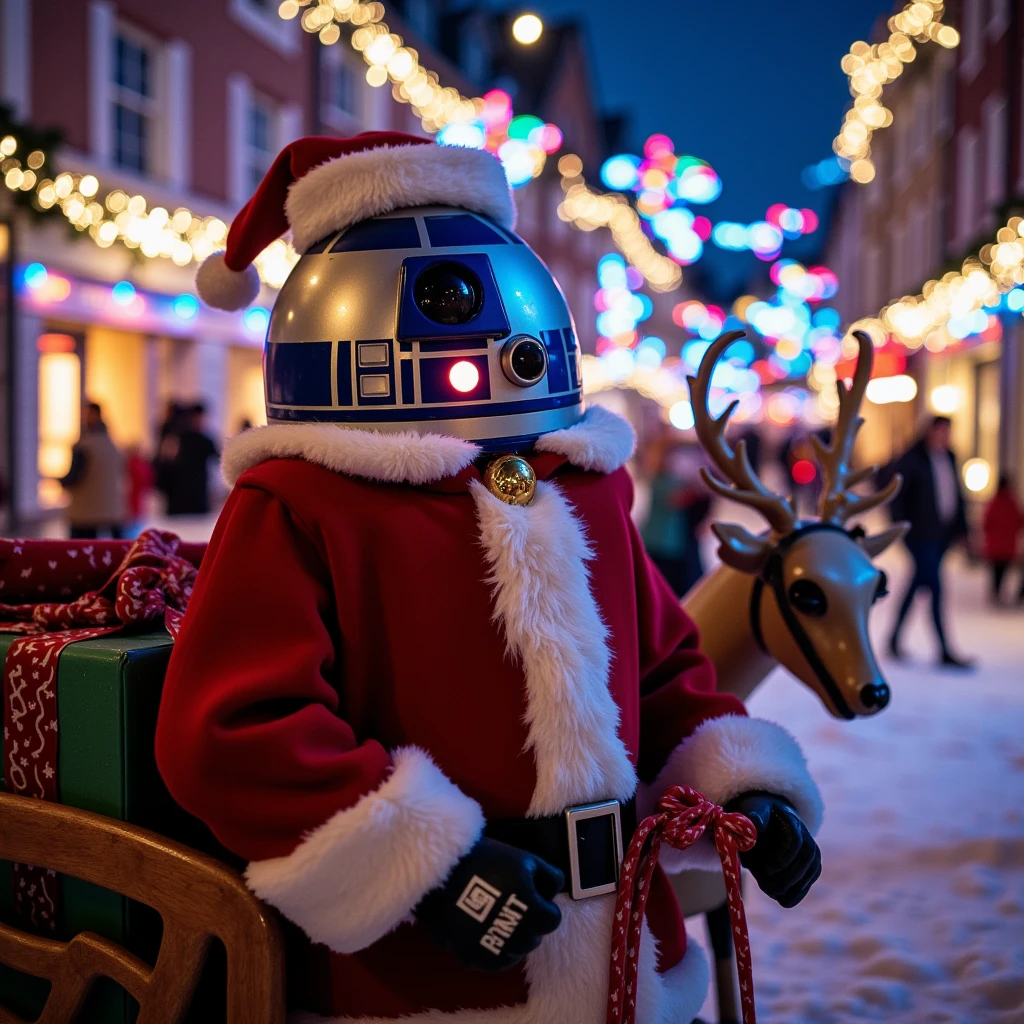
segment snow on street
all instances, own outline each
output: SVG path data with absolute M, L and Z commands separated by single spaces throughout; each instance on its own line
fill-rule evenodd
M 906 632 L 907 664 L 883 663 L 894 694 L 890 707 L 876 717 L 850 723 L 830 719 L 811 692 L 779 670 L 753 695 L 750 712 L 784 723 L 800 740 L 825 797 L 826 819 L 819 838 L 823 853 L 823 875 L 802 905 L 787 912 L 763 896 L 749 877 L 746 889 L 759 1019 L 796 1024 L 883 1020 L 892 1024 L 1022 1024 L 1024 1020 L 1024 633 L 1024 609 L 995 610 L 987 607 L 986 573 L 953 557 L 947 569 L 948 616 L 954 649 L 979 658 L 978 671 L 968 675 L 936 668 L 925 595 L 919 597 Z M 876 650 L 884 651 L 888 624 L 902 591 L 908 559 L 901 549 L 882 558 L 893 582 L 892 594 L 873 621 Z M 704 1020 L 716 1020 L 711 1000 L 703 1011 Z

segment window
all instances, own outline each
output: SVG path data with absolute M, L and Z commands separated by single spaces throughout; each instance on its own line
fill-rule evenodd
M 278 0 L 229 0 L 229 8 L 232 18 L 269 47 L 286 56 L 294 55 L 299 49 L 299 19 L 285 21 L 278 16 Z
M 985 157 L 985 186 L 984 193 L 987 204 L 994 206 L 1002 202 L 1005 197 L 1006 187 L 1007 137 L 1007 105 L 1003 96 L 990 96 L 985 101 L 982 114 L 983 122 Z
M 275 131 L 276 111 L 272 102 L 255 93 L 250 93 L 246 122 L 246 139 L 245 168 L 247 188 L 250 193 L 255 191 L 277 154 Z
M 956 233 L 957 243 L 962 246 L 970 242 L 977 232 L 977 220 L 976 215 L 979 180 L 979 150 L 977 129 L 965 126 L 960 132 L 957 141 Z
M 321 121 L 329 127 L 346 134 L 355 133 L 361 129 L 364 110 L 365 90 L 369 88 L 365 83 L 365 78 L 354 65 L 355 59 L 349 48 L 338 45 L 324 48 L 322 56 L 321 101 Z
M 153 165 L 154 122 L 157 110 L 155 94 L 155 61 L 150 47 L 121 26 L 113 39 L 113 59 L 111 99 L 112 103 L 111 119 L 112 135 L 111 153 L 114 165 L 142 174 L 150 173 Z

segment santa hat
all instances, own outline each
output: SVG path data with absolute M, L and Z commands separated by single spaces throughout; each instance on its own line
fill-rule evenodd
M 433 204 L 461 207 L 487 216 L 505 227 L 513 227 L 516 212 L 500 161 L 487 151 L 440 146 L 427 139 L 397 132 L 365 132 L 350 138 L 310 137 L 291 142 L 275 159 L 255 193 L 232 221 L 224 252 L 214 254 L 202 263 L 195 278 L 198 294 L 210 306 L 234 311 L 250 304 L 259 293 L 260 281 L 252 260 L 268 245 L 290 229 L 295 249 L 301 254 L 315 241 L 365 219 L 401 208 Z

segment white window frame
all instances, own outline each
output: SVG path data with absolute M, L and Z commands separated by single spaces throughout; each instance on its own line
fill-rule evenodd
M 115 101 L 128 100 L 125 106 L 137 104 L 137 97 L 128 92 L 121 92 L 114 83 L 114 47 L 118 34 L 149 50 L 153 94 L 144 105 L 150 122 L 146 168 L 141 177 L 162 180 L 175 187 L 188 188 L 191 180 L 191 47 L 181 39 L 160 40 L 130 23 L 116 20 L 116 7 L 106 0 L 93 0 L 89 9 L 89 118 L 91 151 L 102 164 L 114 167 L 113 108 Z M 117 167 L 124 173 L 139 176 L 133 168 Z
M 0 99 L 12 107 L 15 117 L 26 122 L 31 116 L 31 26 L 29 0 L 0 0 Z
M 266 11 L 249 0 L 229 0 L 229 12 L 233 20 L 266 45 L 284 56 L 293 56 L 298 52 L 300 43 L 298 18 L 286 21 L 278 15 L 276 5 L 272 3 Z
M 302 110 L 300 105 L 280 102 L 255 89 L 248 77 L 240 73 L 233 73 L 227 77 L 228 129 L 226 134 L 228 178 L 227 189 L 229 201 L 239 207 L 251 197 L 253 190 L 249 175 L 249 111 L 256 95 L 274 105 L 271 129 L 271 162 L 282 148 L 302 134 Z
M 117 104 L 146 120 L 146 149 L 142 156 L 143 169 L 116 164 L 119 169 L 146 177 L 160 177 L 165 164 L 166 151 L 161 138 L 162 119 L 164 99 L 164 73 L 162 49 L 158 40 L 124 22 L 115 22 L 111 39 L 111 61 L 106 84 L 106 97 L 111 113 L 111 163 L 115 164 L 117 148 L 114 143 L 115 120 L 114 109 Z M 150 63 L 150 80 L 152 95 L 144 96 L 116 84 L 114 80 L 114 52 L 120 37 L 145 52 Z

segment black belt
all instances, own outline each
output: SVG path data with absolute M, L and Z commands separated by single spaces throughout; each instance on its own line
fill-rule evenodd
M 560 814 L 541 818 L 497 819 L 486 824 L 483 834 L 532 853 L 561 870 L 566 880 L 564 890 L 576 900 L 616 891 L 624 847 L 630 842 L 636 827 L 636 796 L 624 803 L 614 800 L 568 808 Z

